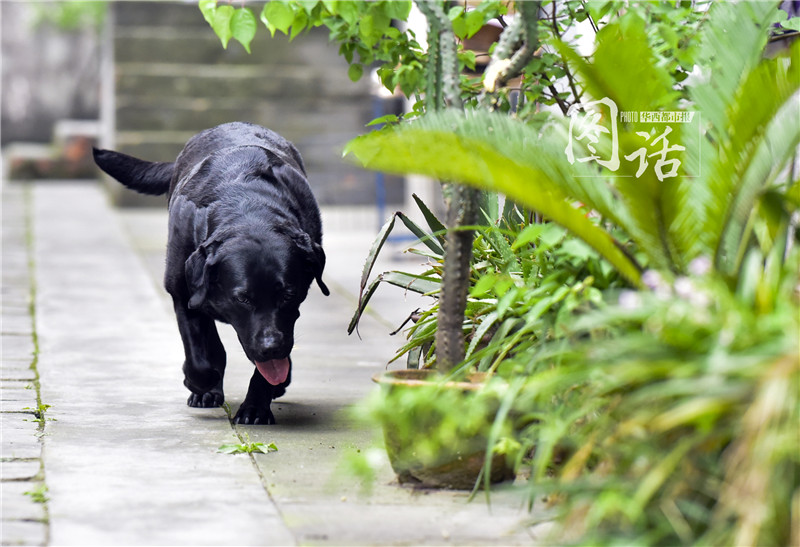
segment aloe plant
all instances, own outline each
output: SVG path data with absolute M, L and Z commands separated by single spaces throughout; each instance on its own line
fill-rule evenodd
M 559 47 L 576 70 L 588 94 L 597 99 L 609 96 L 621 111 L 692 110 L 699 118 L 700 130 L 684 131 L 676 125 L 672 138 L 685 146 L 684 168 L 687 175 L 661 181 L 653 169 L 637 178 L 635 162 L 623 163 L 617 173 L 599 172 L 594 164 L 570 163 L 564 152 L 570 143 L 567 120 L 555 119 L 542 131 L 505 116 L 480 111 L 432 113 L 416 122 L 354 139 L 347 148 L 364 167 L 399 173 L 418 173 L 498 191 L 555 221 L 590 245 L 635 286 L 641 286 L 641 272 L 645 266 L 676 275 L 685 272 L 693 258 L 704 255 L 711 257 L 715 268 L 734 286 L 739 276 L 747 247 L 752 243 L 761 197 L 772 187 L 800 143 L 799 46 L 795 44 L 788 58 L 761 59 L 774 7 L 765 3 L 715 3 L 701 32 L 698 65 L 703 67 L 703 80 L 688 88 L 691 104 L 683 109 L 668 72 L 657 64 L 648 44 L 644 22 L 633 12 L 598 32 L 598 46 L 591 60 L 583 59 L 563 44 Z M 577 200 L 598 213 L 604 221 L 624 229 L 633 244 L 612 237 L 604 224 L 593 221 L 573 205 Z M 638 144 L 634 135 L 621 135 L 619 156 L 633 155 Z M 606 151 L 613 144 L 606 140 L 597 144 Z

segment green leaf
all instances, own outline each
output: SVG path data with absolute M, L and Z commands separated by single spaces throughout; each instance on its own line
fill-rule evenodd
M 364 70 L 361 64 L 356 63 L 349 66 L 348 72 L 348 76 L 351 81 L 356 82 L 361 79 Z
M 295 17 L 294 12 L 290 6 L 285 2 L 281 0 L 272 0 L 264 6 L 261 15 L 261 20 L 267 27 L 274 38 L 275 30 L 278 30 L 285 34 L 288 34 L 289 29 L 293 22 Z
M 250 44 L 255 36 L 257 27 L 257 22 L 253 12 L 247 7 L 236 10 L 230 22 L 232 36 L 243 45 L 248 54 L 251 53 Z
M 317 4 L 317 0 L 295 0 L 296 4 L 302 7 L 306 14 L 311 15 L 313 10 Z
M 369 127 L 377 125 L 398 123 L 399 117 L 394 114 L 388 114 L 383 116 L 376 118 L 367 123 L 365 127 Z
M 360 283 L 360 287 L 362 291 L 366 286 L 367 281 L 378 256 L 394 225 L 396 219 L 396 215 L 392 215 L 390 219 L 386 222 L 377 235 L 368 253 L 362 272 Z
M 278 447 L 274 442 L 267 445 L 261 442 L 247 442 L 236 444 L 223 444 L 218 448 L 218 452 L 228 454 L 244 454 L 242 453 L 250 454 L 256 452 L 267 454 L 268 452 L 278 451 Z
M 369 285 L 366 290 L 362 289 L 359 296 L 359 302 L 356 310 L 348 326 L 347 333 L 351 334 L 357 327 L 361 317 L 366 309 L 367 305 L 378 286 L 382 283 L 388 283 L 423 295 L 435 293 L 440 289 L 440 280 L 436 278 L 420 275 L 415 275 L 397 271 L 389 271 L 378 275 Z
M 412 8 L 412 2 L 409 0 L 391 0 L 382 2 L 384 11 L 389 18 L 401 21 L 407 21 Z
M 512 250 L 516 251 L 521 247 L 533 242 L 538 238 L 547 225 L 538 223 L 533 224 L 528 224 L 517 236 L 515 240 L 512 244 Z
M 379 277 L 380 281 L 385 282 L 422 295 L 430 294 L 438 292 L 441 286 L 441 282 L 439 278 L 427 276 L 409 274 L 405 272 L 393 271 L 383 273 Z
M 590 96 L 595 100 L 611 99 L 619 111 L 640 111 L 677 110 L 678 93 L 672 87 L 672 81 L 666 68 L 659 66 L 649 45 L 645 22 L 632 10 L 614 23 L 606 26 L 597 35 L 598 44 L 591 63 L 563 43 L 556 40 L 556 47 L 578 75 Z M 599 212 L 613 219 L 627 230 L 641 245 L 653 265 L 665 269 L 671 269 L 673 260 L 672 244 L 667 235 L 672 219 L 662 205 L 671 185 L 658 180 L 652 170 L 645 171 L 645 176 L 634 176 L 638 163 L 624 160 L 641 147 L 641 137 L 630 131 L 619 131 L 619 152 L 620 166 L 616 172 L 615 188 L 621 197 L 625 207 L 616 206 L 616 210 L 623 210 L 626 218 L 616 218 L 617 212 L 613 207 Z M 609 147 L 612 139 L 606 138 L 600 141 Z M 637 85 L 631 86 L 630 81 L 636 81 Z
M 277 447 L 276 443 L 272 442 L 265 446 L 264 445 L 263 443 L 256 443 L 261 446 L 260 447 L 262 453 L 266 453 L 274 451 L 278 451 L 278 447 Z
M 353 28 L 357 25 L 359 18 L 359 2 L 348 0 L 344 0 L 331 3 L 335 5 L 335 11 L 330 11 L 343 19 L 348 26 Z
M 781 23 L 781 27 L 789 30 L 800 31 L 800 17 L 794 17 L 788 20 Z
M 453 32 L 458 39 L 463 40 L 467 37 L 467 24 L 466 19 L 463 14 L 463 7 L 453 7 L 450 11 Z M 455 11 L 456 15 L 452 16 Z
M 211 25 L 213 29 L 221 41 L 224 48 L 227 48 L 228 42 L 232 36 L 231 25 L 231 20 L 234 14 L 235 9 L 231 6 L 225 5 L 217 7 L 213 14 L 213 18 Z
M 235 454 L 242 453 L 246 451 L 242 444 L 225 444 L 218 447 L 218 452 L 229 454 Z
M 497 280 L 497 276 L 491 273 L 490 274 L 482 275 L 470 290 L 470 295 L 474 298 L 479 298 L 486 295 L 493 287 Z
M 379 280 L 373 281 L 367 289 L 367 284 L 368 280 L 380 252 L 394 226 L 397 215 L 393 214 L 390 219 L 386 222 L 377 235 L 369 251 L 363 267 L 360 281 L 359 294 L 359 299 L 356 311 L 348 327 L 348 334 L 350 334 L 356 329 L 361 316 L 369 300 L 377 287 Z
M 485 23 L 485 18 L 483 12 L 476 10 L 468 12 L 465 18 L 466 32 L 466 38 L 470 38 L 476 34 L 481 29 Z
M 359 36 L 366 46 L 370 48 L 377 44 L 382 34 L 382 33 L 375 21 L 375 17 L 371 14 L 367 14 L 362 17 L 359 22 Z
M 295 39 L 299 34 L 308 28 L 310 28 L 309 23 L 309 18 L 308 13 L 304 10 L 297 10 L 293 19 L 289 36 L 290 41 Z
M 412 220 L 402 213 L 398 211 L 397 216 L 412 233 L 419 238 L 420 242 L 426 246 L 437 255 L 442 256 L 444 255 L 444 250 L 434 235 L 427 233 L 417 225 Z
M 431 231 L 435 234 L 441 244 L 444 245 L 446 228 L 442 222 L 438 219 L 424 202 L 416 194 L 412 194 L 412 197 L 423 215 Z
M 217 0 L 199 0 L 198 6 L 205 19 L 208 24 L 212 26 L 214 13 L 216 9 L 217 5 Z
M 478 344 L 488 331 L 500 317 L 499 311 L 492 311 L 484 317 L 481 323 L 473 335 L 465 355 L 465 359 L 469 358 L 475 350 Z

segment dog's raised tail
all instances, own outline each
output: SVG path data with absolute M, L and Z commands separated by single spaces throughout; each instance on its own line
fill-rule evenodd
M 151 162 L 143 160 L 116 151 L 93 148 L 93 154 L 95 162 L 102 170 L 127 187 L 140 193 L 151 195 L 162 195 L 168 192 L 174 171 L 174 162 Z

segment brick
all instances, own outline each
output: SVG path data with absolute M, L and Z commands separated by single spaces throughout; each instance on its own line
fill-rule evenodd
M 33 381 L 36 377 L 36 371 L 31 368 L 31 360 L 4 360 L 0 364 L 0 380 L 26 381 L 27 382 Z
M 5 482 L 2 486 L 2 501 L 3 513 L 2 517 L 4 521 L 11 520 L 30 520 L 41 521 L 45 519 L 45 513 L 43 504 L 35 501 L 31 495 L 25 493 L 38 490 L 43 483 L 34 481 L 22 481 L 20 482 Z
M 2 345 L 2 360 L 13 359 L 20 359 L 33 358 L 34 350 L 34 344 L 31 336 L 4 334 L 0 338 L 0 342 Z
M 0 461 L 0 480 L 5 481 L 29 481 L 35 478 L 40 474 L 41 466 L 41 461 L 37 459 L 29 459 L 25 460 L 19 459 Z
M 47 526 L 44 522 L 26 521 L 3 521 L 0 527 L 0 544 L 5 545 L 42 545 L 46 544 Z
M 2 430 L 2 441 L 0 445 L 0 456 L 4 459 L 35 459 L 41 457 L 41 442 L 38 436 L 39 428 L 39 423 L 35 421 L 35 415 L 23 413 L 1 413 L 0 418 L 0 423 Z

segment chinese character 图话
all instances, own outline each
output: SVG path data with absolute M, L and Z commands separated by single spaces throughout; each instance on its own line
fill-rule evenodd
M 648 144 L 655 147 L 659 141 L 663 141 L 663 145 L 660 150 L 647 155 L 647 148 L 643 147 L 628 155 L 625 155 L 624 158 L 631 161 L 638 156 L 639 162 L 639 166 L 635 175 L 638 179 L 644 172 L 649 164 L 646 158 L 650 157 L 659 156 L 654 168 L 658 181 L 677 176 L 677 171 L 681 162 L 676 158 L 666 159 L 668 153 L 674 151 L 684 151 L 685 147 L 678 145 L 670 146 L 666 137 L 672 132 L 671 126 L 666 126 L 664 132 Z M 651 135 L 646 132 L 635 132 L 638 136 L 642 137 L 645 141 L 649 141 Z M 665 174 L 664 166 L 668 165 L 672 168 Z
M 586 147 L 592 155 L 576 159 L 580 162 L 597 161 L 598 164 L 607 168 L 612 171 L 616 171 L 620 164 L 618 148 L 617 120 L 618 108 L 614 101 L 608 98 L 597 100 L 584 105 L 577 103 L 568 108 L 567 115 L 570 119 L 568 144 L 566 150 L 567 158 L 571 165 L 576 161 L 572 146 L 574 126 L 578 125 L 579 133 L 574 138 L 579 141 L 587 141 Z M 600 159 L 593 145 L 598 144 L 600 132 L 610 134 L 612 143 L 611 153 L 609 159 Z M 600 122 L 604 118 L 610 121 L 610 128 L 603 126 Z M 608 109 L 608 116 L 603 116 L 603 112 L 599 105 L 605 105 Z M 581 117 L 576 115 L 581 109 L 587 114 Z
M 610 97 L 584 104 L 573 104 L 566 113 L 570 119 L 568 142 L 565 150 L 569 163 L 594 161 L 613 172 L 620 167 L 617 119 L 619 112 L 616 104 Z M 657 158 L 654 167 L 655 174 L 659 181 L 677 176 L 681 162 L 677 157 L 667 158 L 669 153 L 684 151 L 686 147 L 676 144 L 671 145 L 667 137 L 673 130 L 668 124 L 661 134 L 653 138 L 650 132 L 637 130 L 636 134 L 648 143 L 630 154 L 622 156 L 627 160 L 639 162 L 635 177 L 640 178 L 649 166 L 648 158 Z M 688 123 L 692 121 L 694 113 L 672 112 L 624 112 L 627 121 L 639 121 L 655 123 L 665 123 L 669 122 Z M 607 134 L 611 140 L 611 150 L 608 158 L 601 158 L 596 148 L 602 134 Z M 590 154 L 583 157 L 576 157 L 573 145 L 575 141 L 582 142 Z

